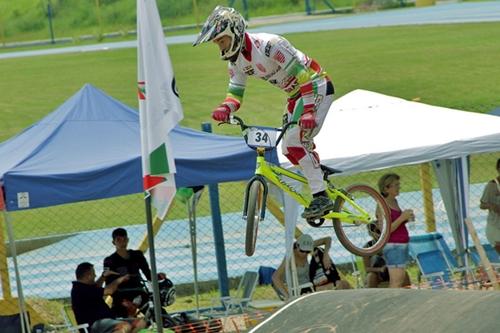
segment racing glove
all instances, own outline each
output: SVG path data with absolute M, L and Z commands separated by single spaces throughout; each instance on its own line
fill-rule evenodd
M 222 122 L 226 122 L 229 120 L 229 116 L 231 111 L 229 107 L 230 106 L 224 105 L 226 104 L 222 104 L 215 108 L 212 113 L 212 117 L 215 121 Z

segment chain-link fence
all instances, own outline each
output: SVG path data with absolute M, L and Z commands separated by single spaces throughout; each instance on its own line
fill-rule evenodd
M 127 229 L 130 241 L 129 248 L 139 248 L 146 237 L 145 210 L 142 194 L 16 212 L 7 214 L 13 227 L 17 256 L 17 263 L 22 290 L 29 306 L 33 309 L 32 318 L 39 315 L 44 322 L 56 323 L 61 320 L 58 314 L 62 304 L 69 301 L 71 285 L 77 264 L 86 261 L 93 263 L 98 275 L 102 270 L 103 259 L 115 251 L 111 236 L 112 229 L 119 226 Z M 260 225 L 256 251 L 254 257 L 245 257 L 244 250 L 245 223 L 241 216 L 244 188 L 245 184 L 239 182 L 219 185 L 219 198 L 223 235 L 223 244 L 216 244 L 224 248 L 226 266 L 231 288 L 235 288 L 239 278 L 247 270 L 256 271 L 262 266 L 278 267 L 285 254 L 284 227 L 270 212 Z M 195 308 L 193 262 L 191 236 L 186 203 L 177 198 L 166 220 L 161 226 L 155 238 L 156 264 L 158 271 L 166 272 L 178 288 L 178 300 L 169 310 L 186 310 Z M 335 184 L 342 187 L 354 183 L 366 183 L 376 188 L 377 179 L 385 172 L 397 172 L 401 177 L 401 193 L 398 198 L 401 207 L 414 209 L 417 223 L 410 231 L 412 235 L 426 233 L 426 221 L 432 220 L 429 210 L 425 214 L 422 182 L 430 184 L 433 190 L 426 196 L 435 217 L 437 231 L 443 234 L 450 247 L 454 247 L 448 220 L 432 168 L 429 177 L 421 178 L 422 165 L 412 165 L 335 178 Z M 210 190 L 206 187 L 196 208 L 196 253 L 201 307 L 209 306 L 212 299 L 219 296 L 218 271 L 222 265 L 216 258 L 211 206 L 214 202 L 210 195 Z M 482 242 L 486 243 L 485 233 L 486 212 L 479 210 L 479 199 L 486 182 L 495 176 L 496 154 L 480 154 L 470 158 L 470 197 L 471 217 Z M 0 264 L 2 268 L 1 313 L 18 313 L 18 301 L 8 301 L 17 296 L 15 268 L 9 242 L 6 238 L 5 247 L 0 248 Z M 320 228 L 314 228 L 301 221 L 297 223 L 302 232 L 308 233 L 317 238 L 327 235 L 332 236 L 333 240 L 330 255 L 351 284 L 357 284 L 352 274 L 355 258 L 341 246 L 335 238 L 331 224 Z M 254 294 L 254 299 L 278 299 L 274 291 L 270 286 L 259 286 Z M 6 225 L 2 223 L 5 238 Z
M 47 40 L 58 43 L 69 42 L 77 43 L 87 40 L 100 40 L 104 38 L 123 37 L 130 35 L 135 35 L 136 23 L 136 0 L 82 0 L 78 1 L 66 0 L 40 0 L 36 1 L 6 1 L 0 2 L 0 45 L 11 45 L 11 43 L 20 41 Z M 248 19 L 264 16 L 282 15 L 327 10 L 332 11 L 334 5 L 331 1 L 317 0 L 255 0 L 251 1 L 241 0 L 218 1 L 214 0 L 157 0 L 157 4 L 162 20 L 163 26 L 169 30 L 190 29 L 199 28 L 206 18 L 217 5 L 231 5 L 242 13 Z M 336 0 L 334 6 L 341 7 L 350 6 L 354 3 L 350 0 Z

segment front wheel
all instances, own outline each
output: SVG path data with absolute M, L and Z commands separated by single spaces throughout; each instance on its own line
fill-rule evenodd
M 263 196 L 264 190 L 262 184 L 258 181 L 254 181 L 251 185 L 248 192 L 246 226 L 245 250 L 246 256 L 252 256 L 255 251 L 256 242 L 258 230 L 258 226 L 260 219 L 260 213 L 262 208 L 263 202 Z
M 333 226 L 338 239 L 347 250 L 354 254 L 362 256 L 370 256 L 379 252 L 387 242 L 390 234 L 390 210 L 385 200 L 376 190 L 369 186 L 365 185 L 351 185 L 345 189 L 347 196 L 351 198 L 352 202 L 346 200 L 340 196 L 335 200 L 334 209 L 335 212 L 344 213 L 354 217 L 354 223 L 344 222 L 340 219 L 333 219 Z M 355 216 L 361 216 L 358 222 Z M 368 219 L 362 218 L 363 213 Z

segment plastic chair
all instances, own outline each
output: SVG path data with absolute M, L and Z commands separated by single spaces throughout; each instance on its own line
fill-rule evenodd
M 235 296 L 226 296 L 219 298 L 224 308 L 225 317 L 231 313 L 238 313 L 239 310 L 241 314 L 248 306 L 253 296 L 253 294 L 257 285 L 259 276 L 257 272 L 253 271 L 246 271 L 243 275 L 239 283 Z
M 416 256 L 416 260 L 422 275 L 429 283 L 432 289 L 449 288 L 453 286 L 453 281 L 452 281 L 450 268 L 446 259 L 442 251 L 436 250 L 426 252 L 418 253 Z
M 464 277 L 466 273 L 470 276 L 475 276 L 471 266 L 470 267 L 459 265 L 456 259 L 442 235 L 439 233 L 431 233 L 429 234 L 411 236 L 409 246 L 410 255 L 415 259 L 421 253 L 432 251 L 438 251 L 442 253 L 442 256 L 448 267 L 447 271 L 451 274 L 456 273 L 461 273 Z M 464 278 L 464 284 L 468 283 Z
M 51 325 L 51 328 L 57 331 L 72 332 L 78 333 L 80 332 L 89 333 L 89 326 L 87 323 L 83 324 L 79 324 L 77 323 L 70 305 L 64 305 L 61 309 L 61 315 L 64 321 L 64 324 L 58 325 Z

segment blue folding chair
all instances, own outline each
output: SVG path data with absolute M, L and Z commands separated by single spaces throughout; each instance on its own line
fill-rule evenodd
M 497 271 L 500 270 L 500 257 L 499 255 L 493 247 L 489 244 L 482 244 L 482 245 L 491 264 Z M 481 261 L 478 253 L 476 248 L 475 247 L 470 249 L 470 251 L 471 257 L 474 262 L 476 266 L 481 266 Z
M 465 277 L 465 272 L 471 277 L 475 275 L 471 267 L 459 265 L 456 259 L 442 235 L 439 233 L 430 233 L 421 235 L 411 236 L 409 246 L 410 255 L 416 259 L 419 254 L 432 251 L 439 251 L 443 260 L 445 261 L 447 267 L 446 271 L 450 274 L 450 279 L 454 273 L 462 273 L 464 286 L 469 283 Z
M 446 259 L 442 251 L 436 250 L 431 251 L 423 252 L 416 254 L 416 260 L 422 275 L 428 282 L 432 289 L 436 289 L 449 288 L 453 286 L 453 283 L 450 268 Z

